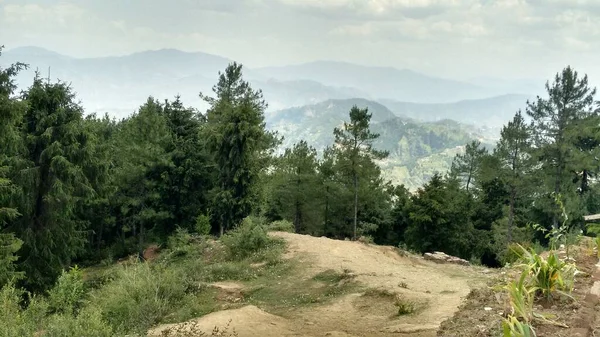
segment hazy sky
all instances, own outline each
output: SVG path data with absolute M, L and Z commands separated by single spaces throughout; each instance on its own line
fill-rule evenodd
M 209 52 L 238 60 L 251 67 L 297 63 L 320 59 L 348 61 L 363 64 L 409 68 L 435 75 L 459 78 L 486 76 L 548 78 L 568 64 L 591 76 L 600 78 L 600 0 L 168 0 L 80 0 L 74 1 L 38 0 L 0 0 L 0 43 L 9 48 L 27 45 L 40 46 L 73 56 L 93 56 L 120 55 L 143 50 L 170 47 L 184 50 Z

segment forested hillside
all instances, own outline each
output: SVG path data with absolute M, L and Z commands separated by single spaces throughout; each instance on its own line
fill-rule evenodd
M 447 120 L 424 122 L 405 117 L 397 117 L 385 106 L 379 103 L 363 99 L 346 99 L 344 100 L 328 100 L 317 104 L 282 110 L 269 114 L 266 119 L 267 128 L 277 131 L 284 139 L 279 149 L 289 148 L 303 140 L 316 149 L 319 154 L 334 141 L 334 135 L 330 132 L 334 128 L 340 126 L 347 118 L 349 110 L 355 105 L 370 112 L 372 116 L 371 123 L 373 130 L 381 136 L 373 142 L 377 148 L 388 151 L 390 156 L 378 163 L 384 171 L 385 177 L 396 184 L 403 184 L 411 190 L 415 190 L 429 180 L 435 172 L 444 172 L 448 170 L 455 155 L 463 152 L 465 144 L 473 140 L 481 140 L 491 144 L 488 134 L 474 127 Z
M 544 229 L 573 233 L 584 229 L 582 215 L 600 212 L 600 190 L 596 182 L 600 144 L 600 117 L 595 89 L 588 87 L 588 77 L 567 66 L 548 83 L 546 95 L 526 103 L 502 129 L 500 140 L 491 151 L 453 121 L 421 124 L 395 117 L 386 107 L 363 101 L 330 101 L 314 107 L 283 111 L 265 121 L 266 102 L 260 90 L 244 80 L 242 65 L 232 62 L 219 74 L 212 92 L 199 94 L 209 108 L 201 113 L 178 98 L 162 101 L 149 97 L 134 114 L 120 120 L 91 114 L 86 117 L 73 88 L 66 84 L 35 77 L 26 91 L 17 94 L 13 80 L 26 65 L 18 63 L 0 70 L 0 286 L 16 286 L 40 294 L 53 287 L 62 271 L 76 264 L 85 265 L 110 262 L 143 250 L 150 243 L 165 243 L 176 233 L 224 236 L 250 216 L 261 218 L 261 222 L 290 221 L 296 233 L 337 238 L 350 238 L 403 247 L 419 252 L 441 251 L 493 267 L 510 260 L 509 244 L 544 245 L 548 239 L 531 224 L 538 224 Z M 441 155 L 438 150 L 463 144 L 466 151 L 455 156 L 450 171 L 431 173 L 431 179 L 414 193 L 383 178 L 382 167 L 402 163 L 409 170 L 421 170 L 420 155 Z M 267 130 L 267 122 L 297 138 L 285 140 L 285 152 L 275 152 L 283 141 L 278 133 Z M 301 139 L 312 126 L 319 138 Z M 278 123 L 297 117 L 295 128 Z M 324 150 L 318 157 L 316 146 Z

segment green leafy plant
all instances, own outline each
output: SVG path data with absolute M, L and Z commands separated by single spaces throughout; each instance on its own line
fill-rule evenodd
M 225 235 L 221 240 L 225 246 L 230 257 L 236 260 L 241 260 L 249 257 L 256 253 L 269 247 L 275 240 L 269 237 L 265 228 L 264 222 L 261 218 L 251 217 L 246 217 L 238 227 Z
M 551 251 L 547 259 L 545 259 L 532 250 L 528 251 L 523 248 L 523 256 L 526 262 L 523 266 L 525 271 L 530 275 L 530 285 L 547 300 L 552 300 L 553 293 L 559 293 L 570 297 L 569 293 L 572 291 L 575 266 L 560 259 L 555 251 Z
M 86 292 L 82 271 L 77 266 L 73 266 L 69 271 L 63 271 L 54 287 L 48 292 L 48 301 L 51 311 L 56 312 L 70 314 L 77 312 L 82 305 Z
M 528 270 L 524 270 L 517 281 L 511 281 L 505 286 L 505 290 L 507 290 L 511 307 L 513 311 L 513 315 L 527 323 L 531 322 L 534 316 L 533 311 L 533 294 L 536 289 L 534 288 L 530 288 L 526 283 L 529 272 Z
M 198 234 L 203 236 L 208 235 L 210 234 L 211 228 L 210 220 L 211 218 L 210 214 L 201 214 L 196 217 L 195 230 Z
M 525 322 L 520 321 L 515 317 L 511 315 L 504 319 L 503 324 L 503 337 L 535 337 L 536 335 L 535 331 L 531 325 Z

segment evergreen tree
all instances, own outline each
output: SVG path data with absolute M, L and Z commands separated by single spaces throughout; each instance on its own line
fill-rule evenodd
M 442 251 L 449 254 L 466 258 L 471 258 L 472 250 L 477 242 L 473 236 L 473 229 L 470 220 L 473 216 L 472 209 L 467 206 L 471 196 L 464 190 L 460 188 L 459 180 L 455 178 L 444 179 L 440 174 L 436 173 L 427 184 L 418 190 L 412 198 L 412 205 L 410 209 L 410 223 L 405 233 L 405 241 L 409 248 L 422 252 Z
M 21 215 L 15 206 L 14 197 L 17 187 L 9 180 L 10 167 L 20 150 L 21 141 L 17 127 L 22 117 L 25 106 L 22 101 L 16 99 L 13 95 L 16 88 L 14 78 L 21 70 L 26 68 L 25 64 L 18 63 L 12 65 L 5 69 L 0 68 L 0 288 L 7 282 L 19 276 L 15 264 L 18 258 L 16 254 L 22 246 L 22 241 L 12 233 L 7 231 L 9 224 Z M 2 50 L 0 45 L 0 56 Z
M 368 112 L 368 108 L 360 109 L 356 105 L 349 111 L 350 122 L 344 122 L 343 128 L 334 128 L 335 143 L 339 154 L 339 159 L 338 163 L 351 179 L 354 198 L 353 230 L 352 235 L 355 240 L 357 236 L 358 212 L 359 202 L 358 198 L 359 192 L 359 181 L 364 170 L 374 159 L 382 159 L 388 156 L 388 152 L 375 150 L 372 145 L 379 135 L 370 131 L 369 126 L 372 115 Z
M 474 178 L 478 175 L 481 167 L 482 159 L 486 154 L 487 150 L 481 146 L 480 141 L 473 141 L 466 145 L 465 152 L 464 154 L 460 154 L 456 156 L 452 164 L 451 170 L 452 174 L 462 179 L 466 191 L 468 192 L 473 183 Z
M 20 186 L 19 212 L 23 215 L 11 224 L 11 228 L 23 242 L 21 253 L 22 269 L 26 272 L 28 286 L 42 288 L 50 285 L 61 270 L 70 265 L 73 258 L 82 253 L 86 239 L 88 222 L 78 216 L 87 199 L 95 194 L 86 170 L 95 160 L 90 144 L 90 135 L 83 126 L 82 109 L 75 101 L 75 97 L 68 86 L 63 83 L 45 83 L 37 76 L 25 95 L 28 105 L 21 126 L 22 140 L 24 148 L 20 163 L 11 168 L 11 175 L 15 184 Z
M 194 109 L 185 107 L 178 96 L 173 102 L 166 102 L 163 110 L 172 139 L 166 150 L 169 154 L 171 163 L 164 174 L 166 178 L 161 189 L 162 203 L 167 206 L 173 217 L 174 225 L 193 230 L 197 216 L 207 213 L 208 206 L 208 192 L 212 187 L 214 164 L 210 159 L 205 142 L 200 138 L 202 129 L 205 125 L 205 118 Z
M 271 196 L 272 202 L 277 202 L 280 210 L 281 218 L 293 221 L 296 233 L 304 233 L 317 234 L 321 233 L 321 228 L 317 227 L 323 217 L 319 195 L 321 186 L 318 181 L 317 168 L 318 163 L 316 150 L 308 145 L 305 141 L 301 141 L 294 145 L 292 149 L 286 149 L 284 154 L 278 161 L 276 172 L 272 175 L 275 185 L 271 192 Z
M 219 80 L 213 91 L 216 97 L 212 98 L 201 95 L 211 107 L 207 112 L 207 125 L 205 133 L 209 149 L 213 156 L 216 163 L 218 173 L 212 208 L 220 227 L 220 234 L 238 223 L 252 212 L 253 208 L 257 206 L 260 186 L 257 184 L 260 172 L 268 166 L 268 158 L 277 142 L 276 136 L 265 129 L 264 112 L 267 106 L 260 90 L 256 91 L 242 78 L 242 65 L 234 62 L 228 66 L 224 72 L 219 74 Z
M 509 204 L 507 230 L 507 242 L 512 242 L 512 230 L 514 223 L 516 205 L 519 198 L 532 189 L 532 185 L 529 184 L 533 168 L 531 140 L 531 129 L 526 123 L 520 111 L 515 114 L 514 119 L 501 129 L 501 137 L 494 151 L 494 155 L 498 160 L 499 167 L 498 174 L 507 186 L 509 191 Z
M 549 191 L 563 195 L 571 193 L 567 169 L 570 155 L 573 149 L 572 143 L 568 141 L 566 133 L 570 125 L 580 120 L 598 114 L 595 98 L 596 89 L 589 86 L 587 75 L 581 76 L 570 66 L 557 73 L 552 84 L 546 83 L 547 98 L 538 97 L 534 102 L 527 102 L 527 113 L 533 120 L 533 127 L 536 131 L 533 135 L 533 143 L 537 151 L 537 156 L 541 162 L 543 170 L 548 178 L 546 184 Z M 558 210 L 552 202 L 549 206 L 553 219 L 553 227 L 558 228 Z
M 141 106 L 138 112 L 120 123 L 113 139 L 115 143 L 113 158 L 114 168 L 113 177 L 117 190 L 112 200 L 116 225 L 119 230 L 121 250 L 118 255 L 127 254 L 133 245 L 141 252 L 150 230 L 160 236 L 168 234 L 173 228 L 173 215 L 164 203 L 161 188 L 167 183 L 165 173 L 172 165 L 169 154 L 166 149 L 171 145 L 172 139 L 163 110 L 163 106 L 150 96 L 145 104 Z

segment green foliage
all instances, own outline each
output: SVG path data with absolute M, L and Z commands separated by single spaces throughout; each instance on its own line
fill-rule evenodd
M 0 337 L 25 336 L 33 336 L 40 326 L 45 314 L 45 310 L 36 299 L 29 305 L 30 309 L 23 311 L 21 305 L 21 300 L 25 294 L 23 290 L 17 288 L 12 284 L 8 284 L 0 289 L 0 318 L 3 322 L 0 326 Z M 41 307 L 41 310 L 37 309 Z
M 199 235 L 209 235 L 211 230 L 210 216 L 203 214 L 201 214 L 196 217 L 195 230 Z
M 103 318 L 115 329 L 119 331 L 142 333 L 152 326 L 158 323 L 168 314 L 174 311 L 185 296 L 187 286 L 183 272 L 179 270 L 170 268 L 160 265 L 153 267 L 145 263 L 139 263 L 129 267 L 116 270 L 115 279 L 98 290 L 91 293 L 94 305 L 101 309 Z
M 63 271 L 54 287 L 48 292 L 48 299 L 49 309 L 53 312 L 67 314 L 73 314 L 77 312 L 82 305 L 86 295 L 86 289 L 84 284 L 82 271 L 76 266 L 67 271 Z
M 276 240 L 269 237 L 264 223 L 264 219 L 252 216 L 245 218 L 239 226 L 225 235 L 222 239 L 222 241 L 227 250 L 227 253 L 231 258 L 239 260 L 250 257 L 263 250 L 273 245 Z
M 48 320 L 48 322 L 43 334 L 44 337 L 63 337 L 78 336 L 101 337 L 110 337 L 115 336 L 115 332 L 113 329 L 103 317 L 101 311 L 95 308 L 86 308 L 80 312 L 77 316 L 66 314 L 52 315 Z
M 536 337 L 536 333 L 532 326 L 526 323 L 519 321 L 515 316 L 509 315 L 503 322 L 503 337 Z
M 268 226 L 268 230 L 272 231 L 291 232 L 291 233 L 295 232 L 294 224 L 292 222 L 285 220 L 277 220 L 279 221 L 274 221 Z
M 248 216 L 256 205 L 259 173 L 267 167 L 269 154 L 277 143 L 275 135 L 265 130 L 264 113 L 267 105 L 262 96 L 262 92 L 253 90 L 247 82 L 242 79 L 242 66 L 234 62 L 227 67 L 224 72 L 219 74 L 219 80 L 213 90 L 216 97 L 212 98 L 201 95 L 211 107 L 207 112 L 207 128 L 203 131 L 207 141 L 207 145 L 219 168 L 216 180 L 212 209 L 220 228 L 220 234 L 232 227 Z
M 529 285 L 531 290 L 535 291 L 548 300 L 552 300 L 555 293 L 568 296 L 573 287 L 575 270 L 575 265 L 566 262 L 560 259 L 555 251 L 551 251 L 547 259 L 543 258 L 532 250 L 528 251 L 522 248 L 524 258 L 526 262 L 522 267 L 530 278 Z

